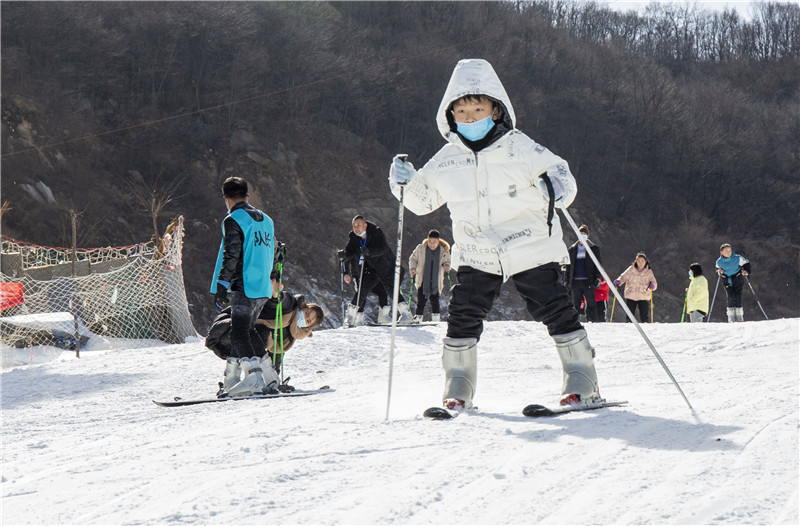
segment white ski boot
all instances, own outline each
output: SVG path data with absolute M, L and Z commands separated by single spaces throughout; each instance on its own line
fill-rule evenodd
M 441 315 L 438 313 L 432 313 L 431 316 L 431 322 L 435 323 L 439 323 L 441 320 Z
M 228 357 L 226 361 L 226 366 L 223 381 L 219 383 L 219 391 L 216 393 L 218 398 L 226 396 L 229 390 L 241 380 L 241 370 L 238 358 Z
M 414 322 L 414 316 L 411 312 L 407 303 L 402 303 L 398 305 L 398 319 L 397 324 L 410 324 Z
M 358 306 L 350 304 L 347 307 L 344 322 L 344 327 L 352 327 L 356 326 L 357 320 L 358 310 Z
M 442 361 L 446 376 L 443 397 L 443 403 L 444 407 L 458 411 L 471 408 L 477 382 L 477 338 L 452 338 L 446 337 L 443 341 L 443 348 Z
M 743 307 L 736 307 L 734 310 L 735 317 L 735 321 L 739 322 L 743 322 L 744 321 L 743 316 Z
M 377 323 L 383 325 L 390 325 L 392 322 L 391 311 L 391 307 L 387 305 L 380 308 L 377 318 Z
M 227 393 L 228 397 L 250 396 L 256 394 L 262 394 L 266 387 L 260 362 L 257 357 L 252 357 L 248 358 L 241 358 L 238 363 L 244 374 L 244 378 L 230 389 Z
M 553 336 L 563 369 L 563 379 L 561 405 L 568 405 L 582 401 L 590 401 L 600 398 L 596 372 L 593 360 L 595 354 L 584 328 L 567 334 Z
M 278 387 L 280 383 L 280 379 L 275 369 L 274 368 L 269 354 L 267 353 L 260 361 L 260 365 L 265 385 L 266 385 L 266 394 L 275 394 L 279 392 Z
M 730 323 L 732 323 L 736 321 L 736 308 L 732 308 L 728 307 L 726 311 L 729 324 Z

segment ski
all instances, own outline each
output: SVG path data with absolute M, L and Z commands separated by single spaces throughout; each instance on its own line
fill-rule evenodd
M 624 405 L 628 403 L 627 401 L 608 401 L 604 400 L 583 402 L 551 408 L 537 404 L 532 404 L 525 407 L 522 412 L 525 416 L 534 418 L 539 417 L 552 417 L 571 412 L 593 410 L 608 407 L 615 407 Z
M 433 420 L 444 420 L 451 419 L 457 417 L 461 412 L 452 410 L 442 407 L 438 407 L 434 406 L 429 408 L 424 411 L 423 415 L 425 418 L 429 418 Z
M 281 392 L 273 394 L 234 397 L 216 398 L 194 399 L 185 399 L 177 397 L 170 401 L 161 401 L 153 400 L 154 404 L 164 407 L 177 407 L 210 403 L 245 400 L 257 400 L 279 398 L 309 396 L 334 391 L 328 386 L 323 386 L 318 389 L 312 390 L 297 390 L 285 393 Z
M 465 412 L 475 412 L 479 409 L 476 405 L 468 409 L 456 410 L 449 409 L 441 406 L 436 406 L 426 409 L 423 413 L 423 417 L 435 420 L 447 420 L 452 419 Z
M 411 327 L 432 326 L 436 326 L 440 324 L 435 322 L 421 322 L 419 323 L 399 323 L 395 326 L 400 327 Z M 391 323 L 382 324 L 378 323 L 367 322 L 364 326 L 379 327 L 391 327 Z

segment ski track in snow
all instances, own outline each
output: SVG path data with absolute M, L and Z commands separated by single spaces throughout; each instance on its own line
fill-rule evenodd
M 80 360 L 65 354 L 59 361 L 16 368 L 2 372 L 2 524 L 244 524 L 267 523 L 362 524 L 798 524 L 798 406 L 800 319 L 732 324 L 646 324 L 645 330 L 696 410 L 692 413 L 632 324 L 591 324 L 586 327 L 596 351 L 601 393 L 609 400 L 629 400 L 629 406 L 537 419 L 523 417 L 520 410 L 529 403 L 557 404 L 562 372 L 553 344 L 542 325 L 531 322 L 489 322 L 479 345 L 478 410 L 445 422 L 423 420 L 422 410 L 439 403 L 443 384 L 440 347 L 446 326 L 398 328 L 389 420 L 385 422 L 390 328 L 378 327 L 326 330 L 298 344 L 286 356 L 287 375 L 298 389 L 330 385 L 335 391 L 309 397 L 221 403 L 175 408 L 159 408 L 150 400 L 213 396 L 225 365 L 200 343 L 107 352 L 86 352 Z

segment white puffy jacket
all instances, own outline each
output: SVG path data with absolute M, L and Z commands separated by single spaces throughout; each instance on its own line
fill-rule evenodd
M 549 200 L 539 188 L 540 175 L 546 173 L 552 178 L 558 178 L 567 189 L 567 194 L 561 201 L 566 207 L 575 199 L 577 186 L 566 162 L 516 129 L 513 108 L 499 79 L 489 63 L 480 59 L 467 59 L 459 62 L 455 68 L 437 114 L 437 123 L 440 131 L 448 143 L 425 164 L 404 188 L 404 206 L 417 215 L 427 214 L 447 203 L 453 223 L 453 243 L 451 265 L 455 268 L 464 265 L 503 277 L 504 281 L 514 274 L 551 262 L 564 263 L 569 261 L 558 214 L 554 213 L 548 226 Z M 467 94 L 483 94 L 501 102 L 504 107 L 504 117 L 511 130 L 476 154 L 464 144 L 447 119 L 447 110 L 453 101 Z M 390 176 L 390 189 L 399 200 L 400 188 Z

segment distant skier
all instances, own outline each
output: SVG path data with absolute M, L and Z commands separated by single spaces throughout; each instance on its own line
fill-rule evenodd
M 417 290 L 417 297 L 416 310 L 414 320 L 421 323 L 426 302 L 430 300 L 431 308 L 431 321 L 436 322 L 441 321 L 440 310 L 440 295 L 444 287 L 445 274 L 450 271 L 450 245 L 440 237 L 438 230 L 431 229 L 425 240 L 416 247 L 409 258 L 409 274 L 414 280 L 414 285 Z
M 704 317 L 708 314 L 709 308 L 709 293 L 707 280 L 703 274 L 702 269 L 699 263 L 692 263 L 689 268 L 689 272 L 690 284 L 686 291 L 687 296 L 686 303 L 686 307 L 691 323 L 695 323 L 702 322 Z
M 727 301 L 727 312 L 728 322 L 744 321 L 743 317 L 742 294 L 744 283 L 744 278 L 748 276 L 750 272 L 750 261 L 743 256 L 735 253 L 730 244 L 726 243 L 720 246 L 720 256 L 716 262 L 716 269 L 718 273 L 725 281 L 725 286 Z
M 575 199 L 577 186 L 566 162 L 515 128 L 515 114 L 505 89 L 491 65 L 482 59 L 465 59 L 456 65 L 436 115 L 438 129 L 448 143 L 418 171 L 398 154 L 392 161 L 389 180 L 391 190 L 399 199 L 401 184 L 405 184 L 404 206 L 417 215 L 429 214 L 447 203 L 453 223 L 452 228 L 454 240 L 451 265 L 458 270 L 458 283 L 453 289 L 449 307 L 447 333 L 444 339 L 442 361 L 445 372 L 444 407 L 453 411 L 472 407 L 477 380 L 477 345 L 487 316 L 505 281 L 513 281 L 533 319 L 544 323 L 555 342 L 563 367 L 562 405 L 600 398 L 593 359 L 594 352 L 561 279 L 560 264 L 569 261 L 559 219 L 554 210 L 556 201 L 568 206 Z
M 592 322 L 598 321 L 595 296 L 595 290 L 602 277 L 594 262 L 586 253 L 586 246 L 590 247 L 597 258 L 601 261 L 599 247 L 589 239 L 589 227 L 582 224 L 579 228 L 580 238 L 568 249 L 570 262 L 566 270 L 567 278 L 567 286 L 570 291 L 575 308 L 578 309 L 585 298 L 585 309 L 587 321 Z
M 613 282 L 618 288 L 621 284 L 625 284 L 624 295 L 625 301 L 632 314 L 635 315 L 637 307 L 639 310 L 639 318 L 642 323 L 650 322 L 649 311 L 649 304 L 652 298 L 652 291 L 657 290 L 657 282 L 646 255 L 642 252 L 639 252 L 630 266 Z M 632 320 L 625 320 L 629 322 Z
M 599 322 L 606 322 L 607 303 L 609 296 L 610 288 L 608 284 L 605 280 L 601 279 L 600 283 L 595 289 L 596 317 L 594 321 Z
M 349 284 L 354 278 L 358 280 L 361 276 L 361 282 L 357 282 L 358 289 L 347 309 L 345 325 L 363 325 L 363 313 L 368 293 L 378 284 L 382 285 L 386 292 L 391 292 L 393 288 L 395 268 L 394 252 L 389 246 L 381 229 L 373 223 L 368 221 L 360 214 L 352 219 L 352 229 L 345 249 L 339 252 L 339 260 L 347 263 L 348 269 L 344 276 L 344 281 Z M 391 323 L 391 308 L 385 295 L 379 295 L 379 301 L 383 299 L 378 316 L 378 323 Z M 398 310 L 400 318 L 397 322 L 410 323 L 413 318 L 403 296 L 399 293 Z
M 273 292 L 270 277 L 274 259 L 274 225 L 272 219 L 263 212 L 249 204 L 248 184 L 244 178 L 230 176 L 222 185 L 223 196 L 228 212 L 222 223 L 222 241 L 220 245 L 211 288 L 211 292 L 215 294 L 215 303 L 220 310 L 231 307 L 231 355 L 226 359 L 225 378 L 238 378 L 240 371 L 244 373 L 242 380 L 226 389 L 220 396 L 245 396 L 274 390 L 279 382 L 277 375 L 265 382 L 258 356 L 252 340 L 257 337 L 254 326 L 256 318 Z M 232 296 L 228 300 L 229 290 Z

